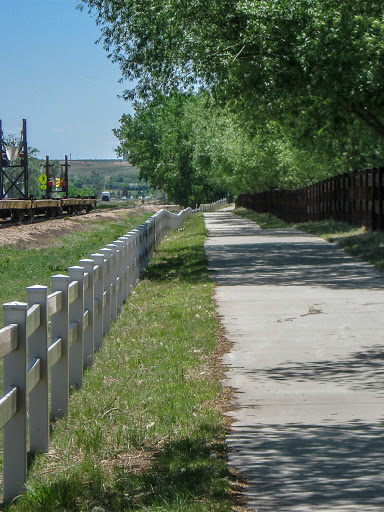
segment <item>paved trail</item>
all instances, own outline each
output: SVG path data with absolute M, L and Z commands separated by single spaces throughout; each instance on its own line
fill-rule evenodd
M 335 246 L 311 235 L 289 229 L 261 230 L 253 223 L 222 210 L 204 215 L 209 232 L 206 247 L 210 268 L 217 283 L 216 300 L 228 338 L 235 345 L 224 361 L 229 367 L 227 384 L 237 389 L 233 430 L 227 439 L 232 450 L 229 457 L 230 464 L 240 470 L 250 483 L 247 493 L 250 510 L 261 512 L 361 512 L 384 512 L 384 276 L 367 264 L 348 256 Z

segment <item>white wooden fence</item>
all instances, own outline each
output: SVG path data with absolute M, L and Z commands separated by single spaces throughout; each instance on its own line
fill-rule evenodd
M 224 204 L 227 204 L 228 202 L 226 198 L 222 199 L 212 203 L 202 204 L 197 208 L 193 209 L 193 213 L 203 212 L 207 212 L 212 211 Z
M 51 294 L 47 287 L 36 285 L 27 288 L 27 303 L 13 302 L 4 304 L 4 326 L 0 331 L 0 359 L 4 359 L 3 376 L 3 395 L 0 400 L 0 427 L 3 431 L 3 476 L 4 502 L 8 502 L 23 492 L 27 476 L 27 459 L 28 443 L 30 453 L 49 450 L 49 422 L 67 414 L 69 390 L 70 386 L 82 387 L 83 369 L 93 364 L 94 352 L 101 348 L 103 336 L 110 330 L 111 322 L 115 320 L 130 292 L 137 282 L 140 272 L 146 268 L 155 249 L 165 235 L 181 225 L 193 210 L 187 208 L 176 215 L 162 209 L 144 223 L 106 246 L 88 259 L 81 259 L 78 265 L 68 268 L 68 275 L 56 275 L 51 277 Z M 50 340 L 48 340 L 48 324 L 50 320 Z

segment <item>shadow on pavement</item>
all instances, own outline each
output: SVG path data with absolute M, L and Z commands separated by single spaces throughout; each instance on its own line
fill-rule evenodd
M 379 512 L 384 510 L 384 422 L 372 423 L 365 423 L 361 421 L 352 421 L 345 424 L 328 426 L 307 424 L 269 425 L 258 426 L 256 432 L 254 426 L 237 426 L 236 448 L 242 451 L 241 470 L 246 477 L 252 475 L 252 481 L 256 482 L 248 492 L 257 497 L 249 504 L 264 512 L 289 511 L 315 512 L 336 510 L 341 511 Z M 236 466 L 236 451 L 229 455 Z M 257 459 L 253 456 L 257 453 Z
M 221 289 L 217 299 L 229 340 L 235 343 L 227 362 L 229 382 L 239 393 L 233 415 L 235 421 L 227 439 L 232 451 L 229 455 L 229 464 L 237 468 L 250 483 L 248 490 L 249 506 L 260 512 L 382 512 L 384 508 L 384 425 L 382 409 L 384 366 L 384 350 L 380 337 L 382 298 L 384 275 L 368 264 L 348 255 L 338 247 L 310 234 L 290 229 L 261 230 L 251 222 L 226 213 L 206 217 L 210 232 L 206 247 L 212 277 Z M 315 303 L 319 310 L 312 313 L 310 304 Z M 319 302 L 326 312 L 322 317 Z
M 284 363 L 278 366 L 269 368 L 254 368 L 248 372 L 248 377 L 254 375 L 256 379 L 271 379 L 279 381 L 299 382 L 316 381 L 317 383 L 336 382 L 340 385 L 348 385 L 348 389 L 361 390 L 374 390 L 384 394 L 384 348 L 381 344 L 376 346 L 368 348 L 364 351 L 353 352 L 343 359 L 311 361 L 307 362 L 294 362 Z
M 340 248 L 308 235 L 312 240 L 308 244 L 304 240 L 296 241 L 294 236 L 288 238 L 284 235 L 285 242 L 261 242 L 250 244 L 243 243 L 231 244 L 229 249 L 225 246 L 207 244 L 206 247 L 209 251 L 209 269 L 214 272 L 212 276 L 220 285 L 227 286 L 245 285 L 318 286 L 345 289 L 368 288 L 384 288 L 384 275 L 371 266 L 353 257 L 346 255 Z M 266 237 L 265 233 L 259 237 Z

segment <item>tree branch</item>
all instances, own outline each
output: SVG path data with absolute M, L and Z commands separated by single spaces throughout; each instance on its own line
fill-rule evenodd
M 369 112 L 364 108 L 363 111 L 359 111 L 356 107 L 350 106 L 346 106 L 347 110 L 353 114 L 357 118 L 363 122 L 371 129 L 381 138 L 384 139 L 384 124 L 379 121 L 373 114 Z

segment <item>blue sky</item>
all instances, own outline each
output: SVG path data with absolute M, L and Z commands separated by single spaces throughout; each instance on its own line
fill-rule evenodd
M 85 9 L 82 13 L 76 9 L 79 0 L 0 0 L 0 17 L 1 21 L 0 38 L 1 65 L 0 84 L 0 119 L 2 119 L 4 136 L 20 133 L 23 118 L 27 119 L 28 145 L 38 149 L 40 158 L 62 159 L 66 153 L 74 159 L 89 158 L 117 158 L 114 149 L 119 144 L 111 131 L 118 126 L 122 114 L 131 112 L 130 104 L 116 97 L 131 85 L 127 82 L 117 83 L 121 76 L 118 66 L 110 62 L 101 44 L 94 44 L 101 32 Z

